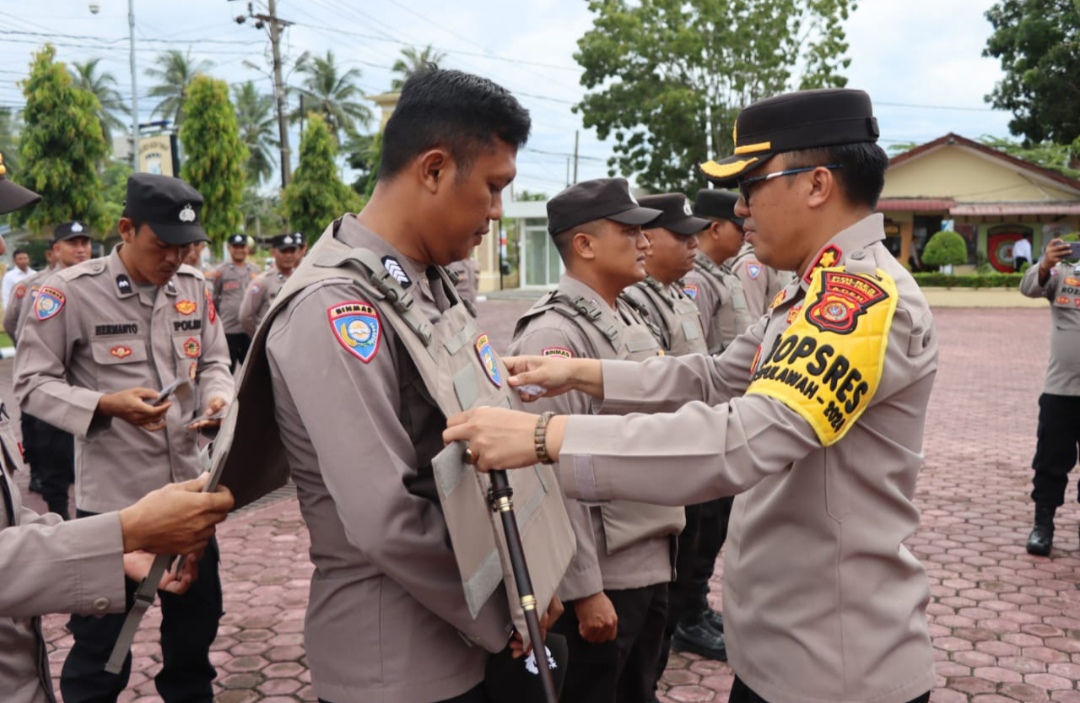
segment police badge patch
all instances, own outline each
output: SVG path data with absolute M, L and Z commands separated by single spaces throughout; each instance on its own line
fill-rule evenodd
M 756 280 L 760 276 L 762 268 L 761 264 L 756 262 L 751 262 L 747 261 L 746 266 L 747 272 L 750 278 Z
M 696 300 L 699 290 L 697 284 L 686 284 L 683 288 L 683 293 L 692 300 Z
M 369 362 L 376 354 L 381 336 L 381 326 L 377 311 L 370 303 L 359 301 L 347 301 L 330 306 L 327 311 L 329 321 L 335 336 L 341 345 L 351 354 L 365 363 Z
M 123 359 L 129 356 L 133 353 L 131 348 L 123 345 L 119 345 L 109 349 L 109 354 L 114 357 L 119 359 Z
M 487 334 L 481 334 L 477 339 L 474 346 L 475 350 L 489 380 L 498 388 L 502 387 L 501 376 L 494 352 L 491 347 Z
M 872 306 L 888 297 L 884 289 L 869 276 L 827 270 L 822 272 L 822 285 L 816 301 L 808 311 L 806 317 L 807 321 L 823 332 L 829 331 L 839 334 L 848 334 L 855 328 L 858 318 Z
M 184 341 L 183 346 L 185 355 L 190 358 L 196 358 L 200 356 L 201 350 L 201 346 L 199 340 L 193 337 L 190 337 Z
M 208 319 L 209 323 L 212 325 L 216 322 L 217 316 L 216 308 L 213 302 L 210 292 L 207 290 L 205 293 L 206 306 Z
M 35 303 L 35 315 L 39 321 L 47 320 L 59 314 L 64 306 L 65 302 L 65 297 L 61 292 L 54 288 L 46 285 L 39 290 Z
M 175 308 L 181 315 L 190 315 L 196 311 L 198 305 L 194 302 L 189 300 L 181 300 L 175 304 Z

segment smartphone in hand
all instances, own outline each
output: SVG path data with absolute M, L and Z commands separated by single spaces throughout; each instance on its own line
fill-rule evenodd
M 1080 242 L 1069 242 L 1070 249 L 1069 258 L 1073 260 L 1080 260 Z
M 149 404 L 156 407 L 164 403 L 170 396 L 172 396 L 179 387 L 188 381 L 181 379 L 176 379 L 165 387 L 161 391 L 155 399 Z

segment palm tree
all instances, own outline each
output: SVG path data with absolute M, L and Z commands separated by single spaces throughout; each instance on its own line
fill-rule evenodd
M 279 144 L 275 136 L 277 124 L 274 99 L 271 95 L 259 93 L 252 81 L 232 87 L 239 126 L 241 139 L 248 148 L 250 155 L 246 167 L 249 183 L 257 185 L 272 175 L 276 164 L 273 151 Z
M 391 71 L 399 76 L 393 79 L 391 85 L 391 90 L 400 90 L 409 77 L 429 64 L 437 64 L 445 58 L 445 52 L 435 50 L 430 44 L 423 49 L 418 51 L 415 47 L 406 47 L 401 50 L 402 56 L 397 59 L 393 65 Z
M 155 60 L 156 67 L 146 69 L 145 74 L 159 81 L 149 92 L 149 96 L 161 99 L 152 114 L 172 121 L 175 127 L 179 127 L 183 119 L 183 105 L 188 87 L 195 76 L 210 70 L 212 63 L 206 60 L 201 60 L 195 63 L 190 54 L 190 49 L 186 54 L 174 49 L 159 54 Z
M 341 131 L 347 136 L 357 133 L 358 122 L 361 127 L 370 122 L 373 115 L 370 107 L 355 100 L 364 96 L 356 83 L 362 76 L 360 69 L 352 68 L 342 73 L 335 63 L 333 51 L 328 50 L 324 59 L 305 52 L 297 61 L 296 70 L 305 76 L 300 92 L 302 105 L 290 115 L 293 121 L 302 120 L 308 112 L 316 112 L 324 118 L 337 144 L 341 142 Z
M 121 120 L 118 114 L 130 115 L 130 111 L 125 105 L 117 88 L 116 78 L 108 71 L 97 73 L 100 58 L 93 58 L 82 63 L 73 62 L 70 71 L 75 86 L 91 92 L 98 98 L 100 108 L 97 116 L 106 141 L 111 149 L 113 132 L 125 132 L 129 126 L 125 121 Z

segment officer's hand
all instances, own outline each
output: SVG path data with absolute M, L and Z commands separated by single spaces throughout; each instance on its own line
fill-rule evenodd
M 555 357 L 530 356 L 502 357 L 511 375 L 508 381 L 509 385 L 519 389 L 519 394 L 524 401 L 530 402 L 539 398 L 557 396 L 572 390 L 579 390 L 599 399 L 603 398 L 602 368 L 600 362 L 594 359 L 570 359 Z
M 164 573 L 158 585 L 158 590 L 177 595 L 185 593 L 198 577 L 198 559 L 189 557 L 178 571 L 175 567 L 179 565 L 180 560 L 176 560 L 174 567 Z M 124 571 L 126 576 L 136 582 L 141 582 L 147 577 L 155 559 L 155 555 L 148 552 L 138 551 L 124 555 Z
M 209 402 L 201 417 L 188 425 L 189 429 L 196 430 L 215 427 L 220 427 L 228 401 L 224 398 L 220 396 L 214 396 Z
M 588 642 L 597 644 L 612 641 L 616 638 L 618 627 L 618 618 L 613 605 L 609 598 L 602 591 L 591 596 L 573 601 L 573 603 L 579 623 L 579 635 Z
M 554 594 L 546 612 L 539 622 L 541 633 L 541 638 L 546 640 L 547 633 L 551 626 L 560 618 L 564 611 L 564 605 L 558 597 Z M 523 641 L 521 635 L 516 630 L 509 644 L 514 659 L 519 658 L 531 652 L 533 648 L 531 644 L 527 650 L 523 645 Z
M 1044 256 L 1040 263 L 1040 267 L 1044 273 L 1048 273 L 1055 265 L 1069 256 L 1071 249 L 1069 244 L 1056 237 L 1048 243 L 1046 247 Z
M 153 401 L 159 395 L 159 391 L 138 387 L 105 395 L 99 399 L 97 411 L 106 416 L 120 418 L 134 425 L 152 431 L 160 430 L 165 427 L 165 414 L 171 406 L 171 401 L 167 401 L 157 406 L 151 405 L 149 401 Z
M 534 438 L 538 415 L 501 408 L 482 407 L 463 412 L 449 418 L 447 428 L 442 435 L 446 444 L 457 441 L 465 442 L 479 470 L 510 469 L 532 466 L 538 462 Z M 547 448 L 552 459 L 557 460 L 562 443 L 562 436 L 565 418 L 555 417 L 548 423 L 547 438 Z
M 214 493 L 201 493 L 209 478 L 207 473 L 198 479 L 166 486 L 148 494 L 135 504 L 119 512 L 125 552 L 142 550 L 156 554 L 187 554 L 203 550 L 215 532 L 214 526 L 225 519 L 234 502 L 231 492 L 223 486 Z

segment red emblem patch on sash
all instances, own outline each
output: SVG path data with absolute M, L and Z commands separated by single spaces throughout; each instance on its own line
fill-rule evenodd
M 848 334 L 855 328 L 858 317 L 873 305 L 888 298 L 888 294 L 868 276 L 858 275 L 835 271 L 823 271 L 822 287 L 817 300 L 808 311 L 806 317 L 809 322 L 823 332 L 831 332 L 839 334 Z

